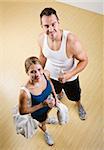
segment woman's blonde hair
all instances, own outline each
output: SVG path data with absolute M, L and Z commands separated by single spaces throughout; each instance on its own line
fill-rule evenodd
M 40 61 L 37 57 L 33 56 L 30 57 L 25 60 L 25 69 L 26 73 L 27 73 L 31 65 L 36 64 L 40 64 L 42 66 L 41 62 Z

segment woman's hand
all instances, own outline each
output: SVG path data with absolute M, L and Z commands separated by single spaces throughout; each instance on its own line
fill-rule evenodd
M 52 97 L 47 98 L 44 102 L 45 103 L 49 106 L 47 107 L 53 108 L 55 105 L 55 99 Z

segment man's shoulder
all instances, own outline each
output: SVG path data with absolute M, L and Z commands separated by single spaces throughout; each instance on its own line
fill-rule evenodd
M 39 45 L 42 45 L 43 44 L 44 36 L 44 32 L 41 32 L 38 36 L 38 41 Z
M 42 32 L 38 35 L 38 39 L 40 39 L 44 37 L 44 32 Z
M 72 42 L 76 42 L 74 41 L 78 40 L 78 38 L 74 33 L 70 32 L 69 32 L 67 36 L 68 41 Z
M 74 33 L 68 30 L 63 30 L 63 33 L 67 35 L 67 37 L 68 41 L 72 41 L 75 40 L 76 36 Z

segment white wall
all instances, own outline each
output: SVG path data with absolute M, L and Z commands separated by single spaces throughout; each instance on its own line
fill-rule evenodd
M 66 3 L 70 5 L 78 7 L 84 9 L 94 12 L 101 14 L 103 14 L 104 16 L 104 1 L 102 0 L 57 0 L 55 1 Z

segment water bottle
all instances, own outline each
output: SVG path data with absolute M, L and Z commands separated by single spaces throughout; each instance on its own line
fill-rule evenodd
M 61 83 L 63 79 L 63 77 L 64 71 L 62 70 L 64 69 L 60 69 L 58 76 L 58 79 Z

